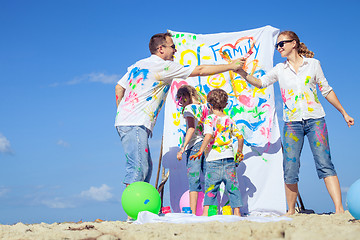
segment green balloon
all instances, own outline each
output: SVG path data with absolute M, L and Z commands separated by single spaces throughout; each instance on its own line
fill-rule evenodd
M 127 215 L 136 220 L 139 212 L 144 211 L 148 211 L 158 215 L 161 207 L 161 199 L 159 194 L 155 187 L 148 183 L 144 182 L 135 182 L 126 187 L 123 193 L 121 198 L 122 206 Z

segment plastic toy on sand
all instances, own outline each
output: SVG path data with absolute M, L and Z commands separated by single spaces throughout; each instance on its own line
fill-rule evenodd
M 347 200 L 346 202 L 350 213 L 355 219 L 360 220 L 360 179 L 359 179 L 351 185 L 347 193 Z
M 139 212 L 146 211 L 153 212 L 151 213 L 158 214 L 161 207 L 161 199 L 159 194 L 155 187 L 148 183 L 144 182 L 134 182 L 127 187 L 124 191 L 121 198 L 122 206 L 127 215 L 136 220 Z
M 180 199 L 179 203 L 180 209 L 183 209 L 183 207 L 190 207 L 189 190 L 185 191 L 187 192 L 184 192 Z M 203 192 L 199 192 L 198 195 L 198 199 L 197 203 L 196 214 L 197 216 L 201 216 L 203 213 L 203 208 L 204 194 Z

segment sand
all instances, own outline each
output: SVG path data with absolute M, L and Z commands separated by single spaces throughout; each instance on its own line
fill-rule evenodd
M 79 223 L 28 224 L 18 223 L 14 225 L 0 225 L 0 239 L 34 239 L 38 240 L 45 239 L 95 239 L 99 240 L 126 239 L 204 239 L 224 239 L 228 240 L 233 239 L 304 239 L 308 240 L 315 239 L 360 239 L 360 220 L 355 220 L 348 211 L 346 213 L 337 215 L 333 214 L 329 215 L 309 214 L 297 214 L 292 217 L 293 221 L 286 221 L 262 223 L 245 221 L 226 223 L 213 222 L 190 224 L 156 223 L 136 224 L 119 221 L 87 222 Z

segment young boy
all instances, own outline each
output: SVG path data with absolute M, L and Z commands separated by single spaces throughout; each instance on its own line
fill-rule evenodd
M 203 215 L 208 216 L 209 205 L 217 205 L 217 200 L 216 196 L 221 182 L 224 182 L 226 190 L 229 195 L 230 204 L 234 211 L 234 215 L 241 216 L 240 211 L 242 204 L 241 194 L 239 188 L 238 180 L 236 174 L 236 167 L 234 159 L 234 152 L 232 144 L 232 137 L 236 137 L 238 140 L 238 150 L 235 158 L 239 161 L 243 160 L 242 150 L 244 141 L 242 136 L 236 126 L 236 123 L 229 117 L 223 111 L 227 104 L 228 96 L 224 90 L 220 89 L 213 89 L 207 96 L 207 100 L 213 113 L 206 118 L 204 125 L 204 131 L 205 137 L 198 153 L 190 157 L 190 159 L 194 159 L 199 158 L 207 146 L 206 157 L 205 192 L 204 207 Z

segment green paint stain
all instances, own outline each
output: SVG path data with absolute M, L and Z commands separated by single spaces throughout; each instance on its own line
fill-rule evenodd
M 317 95 L 316 92 L 313 92 L 315 101 L 316 103 L 320 103 Z
M 258 155 L 259 156 L 260 156 L 264 162 L 268 162 L 268 160 L 261 156 L 263 155 L 259 154 L 261 153 L 254 149 L 251 150 L 255 151 Z
M 258 117 L 259 119 L 261 115 L 265 113 L 266 112 L 258 112 L 258 107 L 257 106 L 252 110 L 248 111 L 248 113 L 253 113 L 253 117 L 256 118 Z
M 230 114 L 231 114 L 230 117 L 233 117 L 237 114 L 242 114 L 240 113 L 245 112 L 245 110 L 244 106 L 240 106 L 239 108 L 235 107 L 233 107 Z M 229 115 L 228 113 L 227 115 Z
M 194 173 L 189 173 L 190 176 L 193 177 L 199 176 L 199 172 L 192 172 Z
M 239 188 L 235 187 L 233 183 L 231 186 L 231 191 L 239 190 Z

